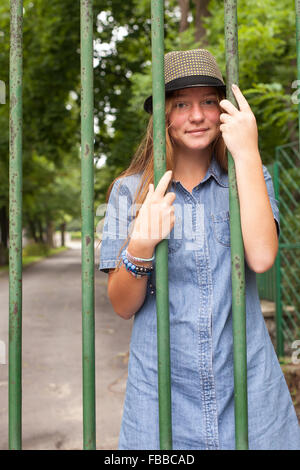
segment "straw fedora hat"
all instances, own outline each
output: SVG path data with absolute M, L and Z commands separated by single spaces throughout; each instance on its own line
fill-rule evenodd
M 194 49 L 196 50 L 180 51 L 175 51 L 167 53 L 164 58 L 165 89 L 166 93 L 185 88 L 203 86 L 209 86 L 220 87 L 226 94 L 226 86 L 219 68 L 213 55 L 207 49 Z M 152 94 L 144 101 L 144 108 L 148 113 L 152 113 Z

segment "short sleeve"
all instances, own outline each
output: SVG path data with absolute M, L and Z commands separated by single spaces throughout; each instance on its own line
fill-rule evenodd
M 273 214 L 276 224 L 278 236 L 279 238 L 280 230 L 280 218 L 279 214 L 278 201 L 276 200 L 272 178 L 269 172 L 265 166 L 263 164 L 263 172 L 266 185 Z
M 130 229 L 130 222 L 134 219 L 134 214 L 132 214 L 132 197 L 129 189 L 122 178 L 115 181 L 110 194 L 108 202 L 106 206 L 105 216 L 102 234 L 102 240 L 100 246 L 100 259 L 99 270 L 108 273 L 109 269 L 113 269 L 117 266 L 120 256 L 119 252 L 125 241 L 127 240 L 127 242 L 122 249 L 125 249 L 129 241 L 127 239 Z

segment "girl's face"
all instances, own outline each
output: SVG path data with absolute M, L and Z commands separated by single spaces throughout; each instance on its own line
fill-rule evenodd
M 206 149 L 216 138 L 220 132 L 220 122 L 219 117 L 221 113 L 218 94 L 214 87 L 193 87 L 184 89 L 178 91 L 172 99 L 171 110 L 168 117 L 169 134 L 175 144 L 182 149 L 193 151 Z

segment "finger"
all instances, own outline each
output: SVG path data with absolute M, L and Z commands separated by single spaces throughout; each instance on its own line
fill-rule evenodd
M 233 117 L 226 113 L 221 113 L 219 118 L 220 120 L 220 122 L 224 123 L 229 122 L 232 118 Z
M 240 111 L 228 100 L 226 99 L 223 100 L 221 100 L 220 105 L 229 115 L 233 115 Z
M 169 184 L 170 180 L 172 176 L 172 170 L 170 170 L 166 172 L 165 173 L 161 178 L 155 189 L 155 194 L 161 197 L 163 197 L 164 196 Z
M 144 203 L 148 201 L 153 193 L 154 193 L 154 186 L 151 182 L 151 184 L 149 184 L 149 187 L 148 192 L 144 201 Z
M 238 104 L 241 111 L 243 110 L 247 110 L 251 109 L 249 104 L 246 99 L 237 85 L 233 84 L 232 85 L 232 89 Z
M 173 192 L 168 192 L 164 197 L 164 201 L 168 203 L 166 204 L 172 205 L 170 204 L 174 204 L 173 203 L 176 198 L 176 194 Z

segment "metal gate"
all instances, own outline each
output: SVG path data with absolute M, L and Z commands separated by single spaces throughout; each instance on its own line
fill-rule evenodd
M 22 38 L 23 0 L 11 0 L 10 99 L 10 262 L 9 270 L 10 290 L 9 329 L 9 449 L 22 449 L 22 369 L 22 208 Z M 93 151 L 94 136 L 93 121 L 93 0 L 81 0 L 81 126 L 82 199 L 82 354 L 83 376 L 83 445 L 85 449 L 95 449 L 95 381 L 94 312 L 94 224 L 93 201 L 94 166 Z M 236 443 L 236 449 L 246 449 L 248 445 L 247 406 L 247 380 L 244 264 L 244 256 L 239 213 L 239 206 L 234 165 L 231 155 L 229 155 L 230 206 L 232 262 L 233 313 Z M 156 285 L 165 286 L 157 292 L 157 308 L 160 324 L 158 333 L 159 353 L 159 389 L 161 449 L 170 449 L 172 445 L 170 408 L 169 351 L 165 347 L 168 336 L 168 299 L 167 240 L 163 240 L 156 248 L 157 270 Z M 164 173 L 166 167 L 164 147 L 165 128 L 164 123 L 164 97 L 163 62 L 164 0 L 152 0 L 152 25 L 153 89 L 155 140 L 155 186 Z M 294 249 L 300 248 L 295 239 L 296 227 L 281 241 L 280 258 L 284 260 L 286 266 L 276 272 L 283 282 L 280 301 L 283 313 L 278 309 L 278 325 L 282 324 L 287 338 L 296 324 L 296 317 L 299 313 L 299 295 L 289 280 L 298 278 L 299 264 L 289 250 L 292 243 Z M 225 36 L 226 42 L 227 84 L 230 94 L 226 97 L 234 102 L 230 84 L 238 82 L 237 11 L 237 0 L 225 0 Z M 282 154 L 288 162 L 291 157 L 287 150 L 282 148 L 278 150 L 277 171 L 284 172 Z M 294 223 L 290 203 L 283 202 L 282 207 L 289 209 L 283 214 L 282 223 Z M 280 189 L 292 202 L 295 198 L 294 185 L 289 191 L 285 185 Z M 293 174 L 288 170 L 283 173 L 283 181 L 295 181 Z
M 23 0 L 10 0 L 10 75 L 9 79 L 10 103 L 10 143 L 9 147 L 10 157 L 9 175 L 10 181 L 9 208 L 9 260 L 9 406 L 9 449 L 21 449 L 22 445 L 22 75 L 23 9 Z M 94 335 L 94 211 L 93 207 L 94 181 L 94 150 L 93 85 L 93 5 L 92 0 L 81 0 L 80 4 L 81 14 L 81 82 L 82 86 L 81 101 L 81 159 L 82 181 L 81 189 L 82 225 L 82 357 L 83 379 L 83 445 L 85 449 L 95 449 L 96 444 L 95 429 L 95 358 Z
M 279 241 L 279 249 L 275 265 L 276 279 L 276 299 L 277 353 L 279 357 L 291 353 L 292 342 L 300 338 L 300 246 L 299 238 L 300 234 L 300 163 L 299 146 L 298 141 L 287 145 L 276 147 L 276 159 L 274 165 L 274 181 L 275 195 L 279 202 L 280 212 L 281 229 Z

